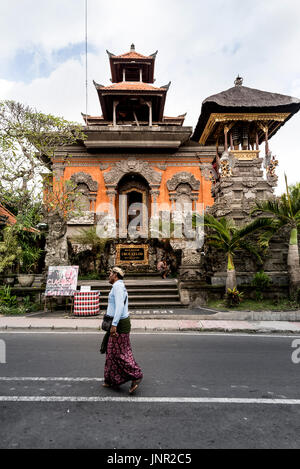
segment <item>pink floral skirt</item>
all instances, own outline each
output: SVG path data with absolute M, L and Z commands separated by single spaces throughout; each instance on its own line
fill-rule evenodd
M 135 360 L 132 352 L 130 340 L 128 333 L 123 333 L 114 338 L 110 336 L 108 341 L 106 359 L 104 373 L 104 377 L 105 383 L 114 386 L 118 386 L 132 380 L 136 380 L 142 378 L 143 376 L 141 369 Z

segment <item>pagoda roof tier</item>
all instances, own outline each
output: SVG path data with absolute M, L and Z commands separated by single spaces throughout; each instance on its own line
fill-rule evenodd
M 111 53 L 111 58 L 128 59 L 141 59 L 154 60 L 155 57 L 154 54 L 151 56 L 146 56 L 136 52 L 137 51 L 129 51 L 129 52 L 119 55 L 112 55 Z
M 126 70 L 126 79 L 138 81 L 140 76 L 140 69 L 141 71 L 143 81 L 149 83 L 154 83 L 154 67 L 157 51 L 149 56 L 143 55 L 135 51 L 135 47 L 132 43 L 130 51 L 120 55 L 116 55 L 111 53 L 112 52 L 107 51 L 109 58 L 112 77 L 112 82 L 115 83 L 119 82 L 123 80 L 123 74 L 125 68 Z
M 217 127 L 221 122 L 226 123 L 238 121 L 247 121 L 251 122 L 256 121 L 267 123 L 269 128 L 269 139 L 300 109 L 300 100 L 286 95 L 263 91 L 243 86 L 236 80 L 238 84 L 230 89 L 206 98 L 203 102 L 200 116 L 192 138 L 202 144 L 213 144 L 213 140 Z M 259 135 L 260 144 L 264 139 L 264 135 L 262 131 Z
M 135 82 L 123 81 L 125 82 L 120 82 L 104 87 L 105 86 L 95 84 L 95 85 L 97 89 L 108 90 L 118 90 L 133 91 L 137 90 L 138 91 L 152 91 L 154 90 L 159 91 L 162 89 L 166 89 L 166 87 L 159 88 L 144 82 Z
M 162 122 L 166 96 L 170 84 L 159 88 L 147 83 L 139 82 L 121 82 L 106 87 L 95 82 L 94 83 L 98 95 L 103 114 L 104 119 L 108 121 L 113 121 L 113 110 L 114 102 L 118 102 L 118 111 L 121 115 L 128 116 L 123 120 L 132 120 L 133 116 L 132 113 L 138 109 L 145 108 L 147 107 L 147 103 L 151 103 L 153 116 L 153 121 Z M 140 116 L 140 120 L 147 120 L 142 117 L 146 113 L 145 109 Z
M 192 127 L 164 126 L 140 127 L 116 125 L 118 126 L 104 126 L 97 125 L 85 128 L 84 131 L 87 137 L 83 143 L 88 150 L 101 148 L 114 149 L 121 148 L 132 149 L 136 148 L 151 149 L 155 148 L 166 149 L 178 149 L 183 143 L 188 142 L 192 132 Z
M 186 114 L 183 114 L 175 117 L 163 116 L 162 122 L 156 122 L 154 121 L 152 125 L 173 126 L 182 126 L 184 122 Z M 82 115 L 83 119 L 87 126 L 93 126 L 97 125 L 104 126 L 111 125 L 111 121 L 106 121 L 103 116 L 93 116 L 87 115 L 82 113 Z M 150 122 L 147 121 L 138 123 L 143 126 L 148 126 Z M 133 119 L 132 124 L 132 125 L 136 126 L 136 124 L 134 120 Z
M 15 215 L 14 215 L 0 203 L 0 225 L 15 225 L 17 222 Z M 23 230 L 26 231 L 35 233 L 39 233 L 39 230 L 36 229 L 32 227 L 26 228 L 28 227 L 24 227 Z

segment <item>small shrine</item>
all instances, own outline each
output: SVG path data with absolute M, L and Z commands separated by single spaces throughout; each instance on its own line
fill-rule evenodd
M 211 185 L 211 192 L 214 199 L 214 204 L 206 210 L 217 217 L 226 217 L 232 219 L 236 226 L 242 225 L 251 220 L 251 212 L 256 200 L 266 200 L 274 198 L 274 188 L 277 184 L 276 168 L 280 160 L 271 150 L 270 140 L 279 130 L 300 108 L 300 100 L 289 96 L 253 89 L 243 85 L 243 79 L 238 76 L 235 81 L 235 86 L 225 91 L 207 98 L 203 103 L 200 116 L 192 138 L 202 146 L 212 146 L 216 149 L 210 173 Z M 272 279 L 273 283 L 284 284 L 288 282 L 286 260 L 287 253 L 283 240 L 272 240 L 271 253 L 265 262 L 264 269 Z M 218 257 L 218 253 L 214 252 L 205 257 L 205 271 L 213 284 L 221 284 L 225 282 L 226 270 L 223 259 Z M 256 267 L 252 259 L 244 255 L 236 261 L 236 268 L 238 272 L 238 283 L 251 283 Z
M 270 140 L 278 131 L 300 108 L 300 100 L 289 96 L 253 89 L 243 85 L 243 79 L 237 76 L 234 87 L 205 99 L 202 105 L 201 113 L 192 138 L 204 146 L 213 145 L 215 149 L 215 154 L 210 175 L 212 184 L 212 194 L 214 198 L 214 205 L 211 211 L 217 216 L 230 216 L 238 223 L 244 221 L 249 215 L 251 206 L 255 199 L 266 199 L 273 196 L 273 189 L 277 183 L 276 168 L 279 159 L 271 152 Z M 264 151 L 260 148 L 264 145 Z

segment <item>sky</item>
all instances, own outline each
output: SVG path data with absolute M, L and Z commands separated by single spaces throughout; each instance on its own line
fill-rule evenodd
M 300 98 L 300 0 L 142 0 L 88 0 L 88 115 L 102 115 L 93 80 L 104 85 L 110 85 L 110 70 L 106 49 L 117 55 L 128 52 L 133 42 L 137 51 L 147 56 L 158 50 L 155 67 L 155 85 L 162 86 L 171 81 L 165 109 L 165 115 L 174 116 L 187 112 L 185 125 L 195 127 L 200 114 L 202 101 L 207 97 L 232 87 L 238 74 L 244 78 L 244 86 L 284 94 Z M 42 112 L 57 115 L 73 121 L 82 122 L 81 112 L 85 112 L 85 0 L 0 0 L 0 100 L 11 99 L 27 104 Z M 284 173 L 287 174 L 289 185 L 300 181 L 300 111 L 270 141 L 270 150 L 279 159 L 277 195 L 285 191 Z

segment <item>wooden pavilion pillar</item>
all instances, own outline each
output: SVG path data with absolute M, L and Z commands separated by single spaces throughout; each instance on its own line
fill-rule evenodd
M 113 126 L 116 126 L 117 125 L 116 112 L 116 108 L 119 103 L 119 101 L 114 100 L 113 103 Z
M 148 106 L 149 110 L 149 125 L 151 128 L 152 124 L 152 101 L 145 101 L 145 104 Z
M 229 128 L 226 124 L 224 127 L 224 148 L 227 153 L 228 151 L 228 134 Z

